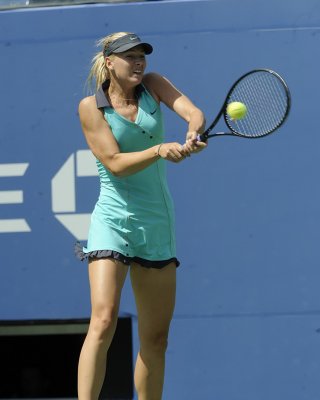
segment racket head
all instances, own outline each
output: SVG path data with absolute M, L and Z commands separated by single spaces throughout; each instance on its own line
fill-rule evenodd
M 226 98 L 223 108 L 224 119 L 232 134 L 243 137 L 252 138 L 259 138 L 270 134 L 280 127 L 285 121 L 289 114 L 291 106 L 291 98 L 289 89 L 283 78 L 277 73 L 269 69 L 257 69 L 249 72 L 238 79 L 231 88 Z M 234 120 L 228 115 L 227 110 L 228 105 L 233 102 L 240 102 L 246 105 L 247 112 L 243 119 Z

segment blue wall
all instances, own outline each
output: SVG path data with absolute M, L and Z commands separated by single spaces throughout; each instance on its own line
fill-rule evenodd
M 293 105 L 289 121 L 278 133 L 257 141 L 222 138 L 212 140 L 207 151 L 178 165 L 169 165 L 169 179 L 176 204 L 178 249 L 182 265 L 178 272 L 178 298 L 169 344 L 164 400 L 284 400 L 318 400 L 320 396 L 320 367 L 319 220 L 320 216 L 318 98 L 319 77 L 320 3 L 316 0 L 269 0 L 265 2 L 250 0 L 217 0 L 207 1 L 127 3 L 0 12 L 0 252 L 0 320 L 87 318 L 90 312 L 86 265 L 79 262 L 72 256 L 75 239 L 85 239 L 87 221 L 98 194 L 98 180 L 79 125 L 77 113 L 78 101 L 85 95 L 84 86 L 96 39 L 114 31 L 134 31 L 155 45 L 155 52 L 149 58 L 149 70 L 155 70 L 167 76 L 202 108 L 210 120 L 220 106 L 228 88 L 239 75 L 256 67 L 268 67 L 282 73 L 291 88 Z M 166 109 L 167 139 L 183 141 L 185 125 Z M 122 314 L 136 315 L 130 285 L 127 281 L 121 307 Z M 137 352 L 137 337 L 133 345 Z

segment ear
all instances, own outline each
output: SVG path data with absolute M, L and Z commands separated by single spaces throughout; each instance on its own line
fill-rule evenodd
M 109 57 L 105 57 L 105 64 L 108 69 L 111 70 L 113 69 L 114 64 L 111 58 Z

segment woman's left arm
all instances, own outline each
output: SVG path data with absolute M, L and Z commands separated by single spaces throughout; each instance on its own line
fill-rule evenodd
M 197 142 L 197 135 L 203 133 L 206 121 L 203 112 L 193 104 L 191 100 L 177 89 L 169 80 L 162 76 L 154 73 L 145 74 L 144 81 L 148 89 L 158 102 L 162 102 L 176 113 L 188 123 L 188 130 L 186 136 L 186 140 L 185 147 L 188 152 L 197 152 L 206 147 L 206 144 L 201 142 Z

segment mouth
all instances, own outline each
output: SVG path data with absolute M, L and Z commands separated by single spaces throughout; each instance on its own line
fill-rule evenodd
M 133 73 L 137 75 L 142 75 L 143 73 L 143 71 L 141 70 L 134 70 Z

